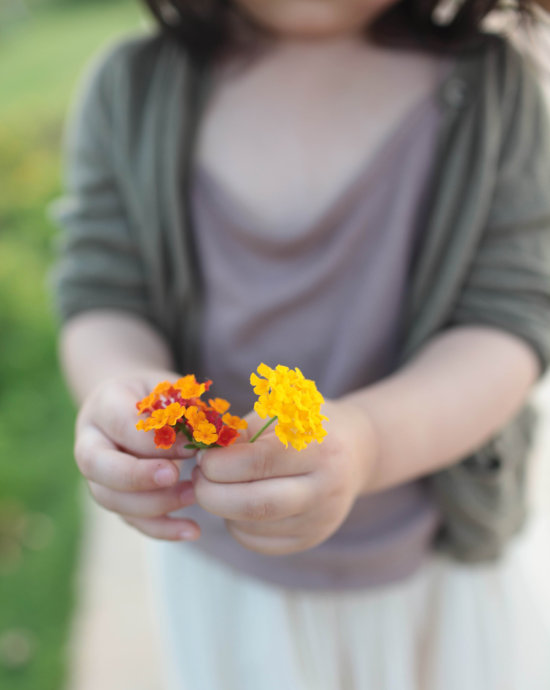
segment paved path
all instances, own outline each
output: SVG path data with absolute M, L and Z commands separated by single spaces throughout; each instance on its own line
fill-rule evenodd
M 145 538 L 125 524 L 120 518 L 99 508 L 87 494 L 84 501 L 86 510 L 79 580 L 80 597 L 75 616 L 70 653 L 71 667 L 67 690 L 163 690 L 160 680 L 160 666 L 154 617 L 152 613 L 145 557 Z

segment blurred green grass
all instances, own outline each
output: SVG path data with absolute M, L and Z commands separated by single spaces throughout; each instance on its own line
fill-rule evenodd
M 12 22 L 3 21 L 0 7 L 0 591 L 0 688 L 8 690 L 59 690 L 64 687 L 70 618 L 75 601 L 75 566 L 81 530 L 78 476 L 71 453 L 74 410 L 57 371 L 55 326 L 45 279 L 53 260 L 53 240 L 56 230 L 45 217 L 48 203 L 60 194 L 62 122 L 84 64 L 99 47 L 120 33 L 138 29 L 142 23 L 139 5 L 131 0 L 44 5 Z

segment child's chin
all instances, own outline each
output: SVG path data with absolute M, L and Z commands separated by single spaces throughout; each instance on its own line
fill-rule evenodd
M 282 2 L 279 6 L 275 3 L 266 9 L 265 4 L 260 2 L 256 7 L 253 3 L 243 3 L 248 9 L 251 16 L 266 29 L 280 36 L 299 38 L 318 38 L 333 37 L 360 32 L 369 21 L 369 17 L 353 15 L 348 12 L 344 12 L 337 4 L 326 4 L 314 2 L 298 2 L 294 4 Z
M 374 19 L 391 5 L 396 0 L 373 0 L 368 11 L 359 16 L 350 16 L 327 11 L 322 13 L 299 16 L 270 17 L 268 21 L 263 22 L 264 27 L 276 35 L 283 37 L 305 39 L 312 39 L 333 38 L 356 35 L 363 33 Z
M 362 29 L 351 28 L 347 26 L 338 27 L 319 24 L 318 26 L 306 25 L 287 26 L 281 27 L 273 27 L 273 32 L 277 35 L 283 37 L 308 40 L 309 39 L 313 40 L 327 38 L 336 38 L 340 36 L 352 35 L 359 32 Z

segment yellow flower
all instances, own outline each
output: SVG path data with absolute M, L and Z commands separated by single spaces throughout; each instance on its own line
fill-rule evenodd
M 253 408 L 261 418 L 277 418 L 276 435 L 287 448 L 289 443 L 297 450 L 301 450 L 314 440 L 320 443 L 326 434 L 321 421 L 329 419 L 319 412 L 324 399 L 317 389 L 314 381 L 306 379 L 298 368 L 292 370 L 282 364 L 273 369 L 262 363 L 256 368 L 263 380 L 254 373 L 249 378 L 254 391 L 259 397 Z

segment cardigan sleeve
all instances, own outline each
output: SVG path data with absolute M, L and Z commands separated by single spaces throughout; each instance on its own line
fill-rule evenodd
M 550 363 L 550 127 L 547 106 L 535 77 L 528 66 L 510 47 L 505 45 L 501 85 L 501 116 L 500 145 L 495 186 L 486 228 L 453 313 L 453 324 L 477 323 L 503 329 L 520 337 L 532 347 L 539 358 L 541 375 Z
M 144 268 L 132 230 L 132 223 L 126 210 L 117 179 L 116 167 L 115 102 L 111 77 L 124 53 L 124 44 L 120 44 L 97 58 L 86 72 L 70 114 L 65 137 L 65 180 L 63 196 L 50 206 L 49 214 L 62 231 L 58 243 L 58 258 L 51 275 L 55 309 L 63 321 L 83 311 L 102 308 L 119 309 L 149 318 L 150 302 Z

